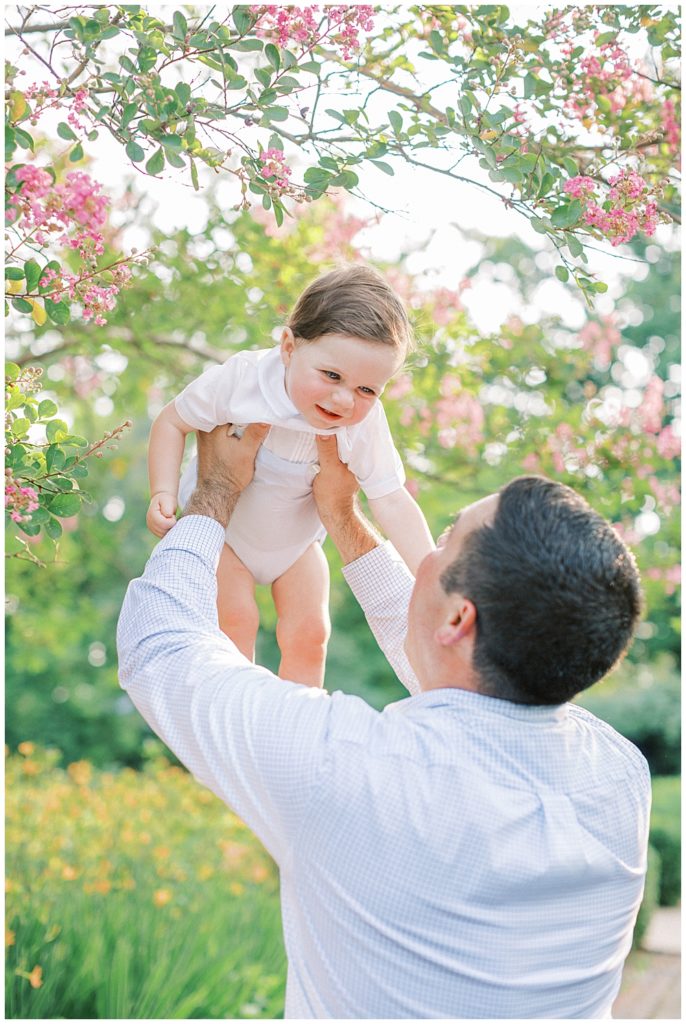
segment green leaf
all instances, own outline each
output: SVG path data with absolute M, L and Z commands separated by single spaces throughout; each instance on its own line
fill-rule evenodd
M 579 175 L 579 166 L 574 160 L 569 157 L 563 157 L 561 162 L 569 177 L 575 177 Z
M 232 20 L 239 35 L 244 36 L 249 30 L 253 23 L 253 17 L 244 5 L 235 5 L 232 11 Z
M 58 407 L 51 399 L 43 399 L 38 406 L 38 414 L 40 418 L 53 417 L 58 411 Z
M 165 134 L 158 139 L 158 140 L 165 149 L 176 151 L 180 151 L 183 146 L 182 138 L 176 134 Z
M 279 51 L 272 43 L 268 43 L 265 47 L 265 55 L 269 62 L 277 72 L 280 68 L 281 62 Z
M 279 227 L 283 224 L 284 216 L 283 208 L 281 204 L 275 201 L 273 208 L 274 215 L 276 223 Z
M 11 362 L 5 362 L 5 377 L 11 381 L 15 380 L 18 376 L 20 372 L 20 368 L 17 363 Z
M 60 325 L 64 325 L 68 323 L 70 319 L 70 306 L 68 300 L 62 300 L 59 302 L 55 302 L 47 296 L 44 300 L 46 312 L 52 321 Z
M 78 143 L 71 151 L 69 155 L 69 162 L 75 163 L 83 159 L 84 153 L 81 143 Z
M 569 249 L 571 254 L 574 258 L 577 258 L 583 254 L 583 244 L 572 234 L 567 234 L 565 237 Z
M 15 437 L 19 437 L 25 435 L 28 431 L 31 425 L 31 421 L 26 417 L 19 417 L 14 420 L 11 426 L 11 431 Z
M 226 84 L 228 89 L 232 90 L 236 90 L 243 89 L 248 85 L 247 81 L 241 74 L 236 76 L 228 79 Z
M 42 275 L 42 270 L 38 263 L 34 260 L 28 260 L 24 265 L 24 274 L 26 281 L 26 289 L 29 293 L 36 288 Z
M 582 212 L 582 204 L 577 200 L 573 200 L 572 202 L 562 205 L 552 212 L 550 220 L 554 227 L 559 228 L 567 228 L 578 222 Z
M 264 45 L 261 40 L 252 38 L 247 38 L 231 44 L 232 47 L 242 52 L 254 52 L 261 51 Z
M 384 173 L 388 175 L 393 176 L 394 172 L 393 168 L 387 163 L 383 161 L 377 160 L 371 160 L 371 163 Z
M 13 137 L 18 145 L 25 149 L 29 149 L 33 151 L 34 147 L 34 141 L 31 135 L 22 129 L 15 127 L 13 130 Z
M 600 294 L 607 292 L 608 286 L 606 282 L 597 281 L 593 286 L 593 291 Z
M 51 444 L 46 451 L 46 464 L 47 472 L 50 473 L 61 470 L 64 466 L 66 459 L 64 451 L 57 444 Z
M 149 159 L 146 164 L 146 169 L 149 174 L 153 175 L 157 175 L 163 170 L 165 161 L 163 150 L 161 146 Z
M 167 162 L 174 167 L 180 168 L 184 168 L 186 165 L 184 157 L 180 154 L 173 151 L 169 151 L 166 155 Z
M 51 516 L 45 524 L 44 526 L 45 532 L 50 539 L 55 540 L 60 538 L 62 534 L 62 527 L 58 519 Z
M 126 153 L 130 160 L 136 163 L 142 161 L 145 157 L 145 150 L 136 142 L 132 140 L 126 145 Z
M 130 58 L 125 55 L 119 58 L 119 64 L 123 69 L 131 74 L 138 74 L 138 68 L 134 64 Z
M 191 91 L 190 86 L 186 83 L 181 82 L 176 84 L 175 91 L 181 103 L 185 106 L 190 102 L 191 96 Z
M 396 110 L 391 110 L 389 113 L 389 120 L 396 134 L 400 134 L 402 130 L 403 122 L 402 117 Z
M 555 269 L 556 276 L 561 282 L 566 283 L 569 278 L 569 272 L 567 268 L 562 265 L 558 265 Z
M 24 279 L 24 271 L 17 267 L 5 267 L 5 279 L 10 280 L 18 281 Z
M 79 512 L 81 505 L 81 500 L 77 493 L 71 492 L 57 494 L 48 504 L 48 510 L 54 515 L 62 518 L 71 516 Z
M 126 128 L 138 112 L 139 108 L 138 104 L 134 102 L 126 104 L 122 112 L 120 124 L 122 128 Z
M 287 120 L 288 116 L 288 111 L 286 108 L 275 106 L 277 107 L 268 107 L 263 112 L 263 121 L 273 122 L 271 121 L 281 122 Z
M 348 189 L 354 188 L 359 182 L 358 174 L 350 170 L 344 170 L 329 182 L 333 186 Z
M 187 34 L 188 28 L 186 18 L 179 10 L 173 13 L 173 34 L 176 39 L 183 40 Z
M 271 69 L 260 67 L 254 69 L 254 73 L 255 77 L 264 88 L 266 88 L 270 85 L 272 77 Z
M 33 309 L 33 305 L 25 299 L 19 298 L 15 298 L 11 301 L 14 308 L 23 313 L 32 313 Z
M 550 227 L 550 222 L 544 219 L 536 217 L 532 217 L 530 222 L 534 230 L 539 233 L 543 234 L 547 233 Z
M 196 192 L 199 191 L 199 181 L 197 168 L 194 160 L 191 157 L 190 161 L 191 179 L 193 187 Z
M 46 435 L 49 443 L 56 443 L 68 435 L 68 428 L 66 423 L 60 419 L 53 419 L 46 426 Z
M 64 122 L 60 122 L 57 127 L 57 133 L 60 138 L 69 141 L 77 140 L 77 136 L 69 125 Z

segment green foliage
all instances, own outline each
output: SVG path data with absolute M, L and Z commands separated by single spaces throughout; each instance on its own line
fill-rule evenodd
M 41 533 L 54 542 L 63 534 L 61 520 L 78 514 L 83 503 L 90 500 L 89 494 L 80 487 L 81 482 L 88 474 L 87 458 L 102 457 L 104 447 L 116 447 L 110 443 L 119 436 L 128 423 L 116 428 L 92 446 L 84 438 L 71 433 L 65 421 L 56 417 L 57 407 L 51 399 L 41 399 L 39 377 L 42 371 L 33 367 L 23 371 L 15 363 L 7 363 L 5 370 L 6 405 L 5 432 L 5 449 L 6 525 L 12 528 L 7 537 L 5 551 L 7 557 L 14 556 L 40 562 L 31 551 L 26 538 L 36 537 Z M 42 427 L 43 441 L 34 440 L 36 427 Z
M 285 969 L 275 868 L 250 832 L 215 796 L 200 788 L 187 773 L 156 758 L 142 772 L 99 773 L 83 760 L 62 771 L 53 767 L 57 753 L 25 745 L 7 761 L 8 788 L 6 845 L 7 897 L 6 1014 L 8 1018 L 129 1019 L 232 1019 L 277 1017 L 282 1014 Z
M 636 745 L 647 759 L 653 774 L 660 775 L 680 773 L 681 736 L 680 715 L 680 680 L 671 656 L 665 654 L 646 665 L 627 662 L 611 679 L 581 694 L 577 699 L 578 703 L 607 722 Z
M 659 852 L 651 845 L 648 850 L 648 865 L 643 899 L 638 914 L 633 936 L 632 949 L 639 949 L 658 903 L 658 897 L 660 886 L 661 863 Z
M 655 777 L 652 783 L 653 797 L 650 832 L 650 844 L 660 853 L 661 863 L 661 874 L 659 894 L 659 903 L 663 906 L 672 906 L 677 904 L 681 897 L 681 776 Z

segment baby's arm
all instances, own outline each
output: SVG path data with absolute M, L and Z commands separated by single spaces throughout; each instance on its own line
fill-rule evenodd
M 434 550 L 435 545 L 422 511 L 405 487 L 401 487 L 382 497 L 369 499 L 369 508 L 379 526 L 390 540 L 407 565 L 411 572 L 415 574 L 420 563 L 427 554 Z
M 148 456 L 148 463 L 151 499 L 146 518 L 147 527 L 158 537 L 164 536 L 175 523 L 180 468 L 184 450 L 186 435 L 194 429 L 178 415 L 173 400 L 163 408 L 152 425 L 149 441 Z

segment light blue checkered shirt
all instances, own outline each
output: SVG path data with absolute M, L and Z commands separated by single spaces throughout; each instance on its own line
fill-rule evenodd
M 287 1018 L 593 1018 L 610 1016 L 643 889 L 650 799 L 648 767 L 638 751 L 608 726 L 576 706 L 525 707 L 454 688 L 421 693 L 401 648 L 412 578 L 388 544 L 348 566 L 345 573 L 384 651 L 413 695 L 377 713 L 360 698 L 285 682 L 246 661 L 217 627 L 214 574 L 225 531 L 209 518 L 191 516 L 181 520 L 154 551 L 143 576 L 129 586 L 118 631 L 121 682 L 146 720 L 198 779 L 235 810 L 263 842 L 280 868 L 283 924 L 288 961 Z

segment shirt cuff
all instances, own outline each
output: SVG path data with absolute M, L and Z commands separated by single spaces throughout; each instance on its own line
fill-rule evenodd
M 392 576 L 399 574 L 409 580 L 412 585 L 414 580 L 405 563 L 390 541 L 386 540 L 375 548 L 342 568 L 343 576 L 355 594 L 364 594 L 369 598 L 375 596 L 372 581 L 387 580 Z M 378 597 L 387 599 L 389 591 L 387 585 L 381 587 Z
M 181 550 L 198 555 L 205 563 L 216 569 L 225 539 L 225 529 L 215 520 L 209 517 L 198 515 L 190 515 L 182 517 L 157 545 L 153 553 L 153 557 L 165 551 Z

